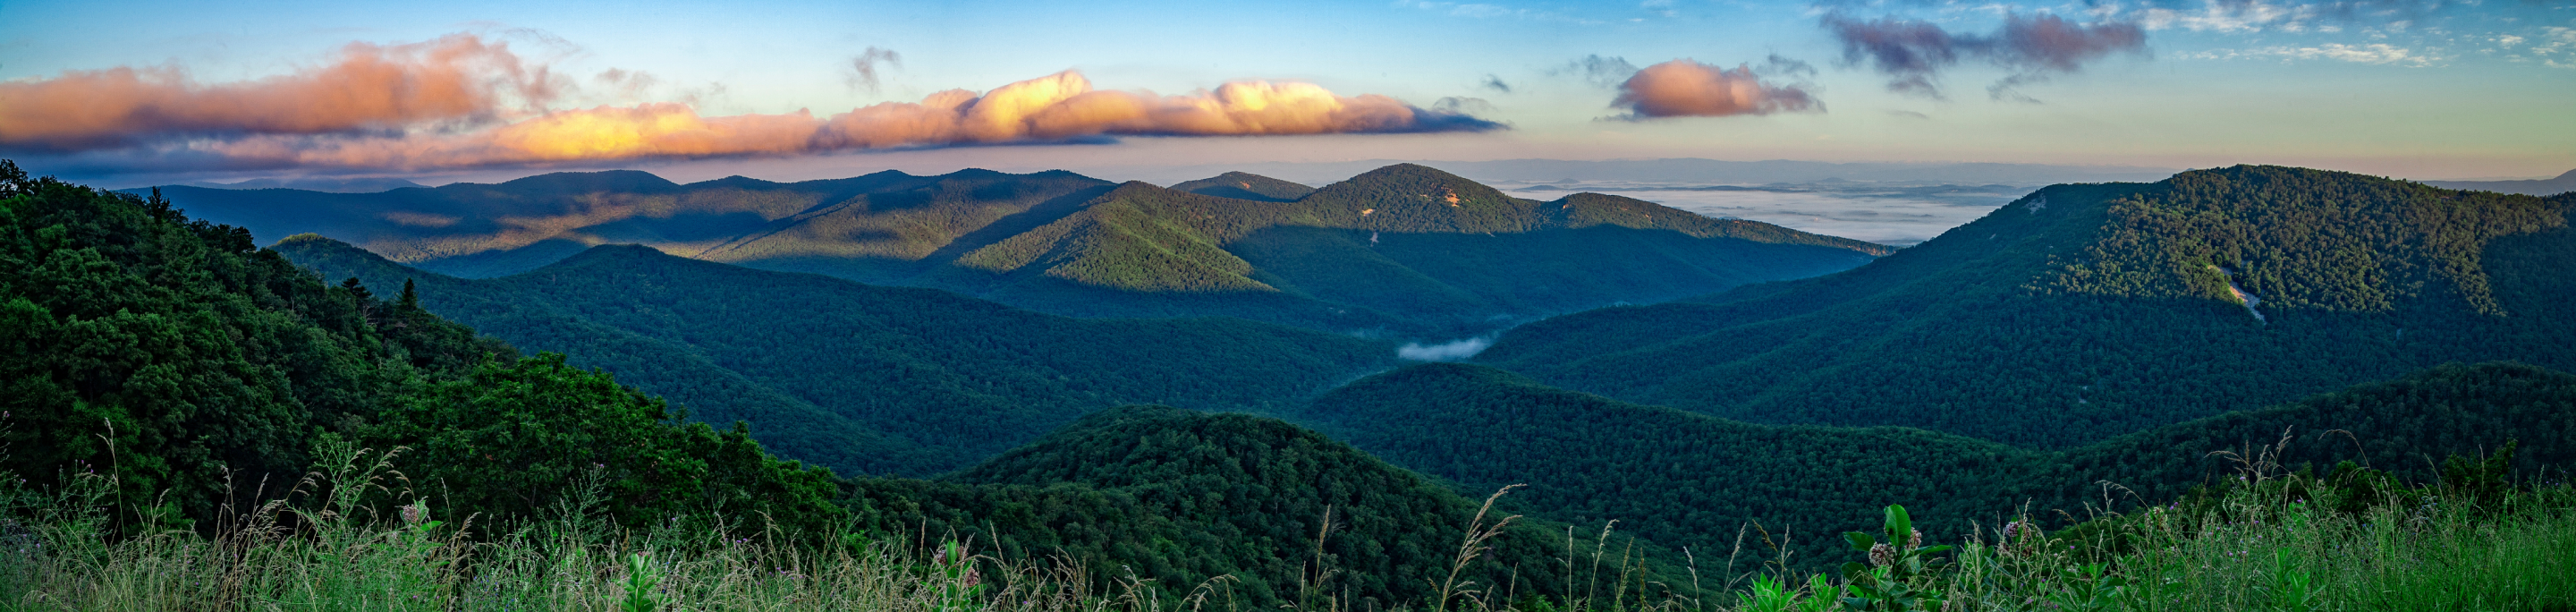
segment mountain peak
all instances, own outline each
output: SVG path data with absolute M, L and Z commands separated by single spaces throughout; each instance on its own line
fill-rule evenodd
M 651 173 L 633 170 L 609 170 L 592 172 L 559 172 L 519 178 L 494 185 L 458 184 L 440 188 L 504 187 L 524 193 L 547 195 L 564 195 L 608 191 L 639 192 L 662 192 L 677 189 L 679 185 Z
M 1248 200 L 1278 202 L 1292 202 L 1315 192 L 1314 188 L 1302 184 L 1239 171 L 1229 171 L 1218 176 L 1173 184 L 1170 188 L 1175 190 L 1214 196 Z
M 1511 197 L 1490 187 L 1438 169 L 1411 163 L 1400 163 L 1373 170 L 1323 188 L 1300 201 L 1322 208 L 1357 212 L 1359 229 L 1410 232 L 1493 233 L 1530 231 L 1540 226 L 1536 202 Z

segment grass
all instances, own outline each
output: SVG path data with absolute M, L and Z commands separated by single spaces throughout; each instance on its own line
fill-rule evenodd
M 82 475 L 55 492 L 0 488 L 0 610 L 589 610 L 631 612 L 682 610 L 1110 611 L 1235 610 L 1226 576 L 1181 589 L 1043 559 L 1005 559 L 973 553 L 973 542 L 856 534 L 815 542 L 731 521 L 683 523 L 642 531 L 608 530 L 593 503 L 568 503 L 546 518 L 496 532 L 433 516 L 429 501 L 410 494 L 380 456 L 345 449 L 279 498 L 201 530 L 169 523 L 116 499 L 108 476 Z M 1604 597 L 1550 602 L 1471 592 L 1451 574 L 1447 597 L 1411 606 L 1429 610 L 1651 610 L 1745 612 L 2068 610 L 2424 610 L 2576 612 L 2576 491 L 2564 482 L 2502 488 L 2454 483 L 2402 486 L 2285 473 L 2256 461 L 2240 480 L 2213 493 L 2045 533 L 2031 516 L 1961 534 L 1949 545 L 1916 531 L 1902 508 L 1891 507 L 1881 533 L 1847 535 L 1845 544 L 1870 558 L 1829 575 L 1787 573 L 1789 550 L 1760 570 L 1733 575 L 1695 599 L 1668 588 L 1651 598 L 1648 579 L 1621 568 Z M 1461 540 L 1457 565 L 1473 562 L 1502 523 L 1482 517 Z M 1589 562 L 1597 584 L 1608 540 L 1607 528 L 1592 552 L 1568 548 L 1565 580 Z M 1301 596 L 1291 609 L 1346 610 L 1343 597 Z M 1318 558 L 1309 584 L 1320 594 L 1336 572 Z

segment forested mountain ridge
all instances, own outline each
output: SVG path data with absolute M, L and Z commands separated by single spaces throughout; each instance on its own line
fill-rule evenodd
M 467 277 L 493 277 L 534 269 L 600 243 L 640 243 L 685 256 L 705 254 L 720 261 L 805 255 L 917 259 L 975 229 L 1079 190 L 1105 188 L 1106 182 L 1061 171 L 1021 175 L 971 169 L 927 178 L 890 170 L 852 178 L 780 183 L 736 176 L 683 185 L 640 171 L 567 172 L 533 176 L 495 184 L 464 183 L 369 193 L 326 193 L 285 189 L 232 190 L 182 186 L 164 187 L 165 195 L 200 218 L 250 228 L 263 235 L 323 234 L 426 270 Z
M 678 255 L 769 270 L 819 273 L 868 283 L 940 288 L 1061 315 L 1114 317 L 1226 315 L 1334 331 L 1372 330 L 1419 337 L 1482 333 L 1507 322 L 1617 303 L 1661 301 L 1761 281 L 1803 277 L 1845 269 L 1891 251 L 1889 247 L 1739 220 L 1721 220 L 1622 197 L 1582 193 L 1547 202 L 1521 199 L 1428 167 L 1400 163 L 1317 189 L 1239 172 L 1185 184 L 1187 189 L 1111 183 L 1060 171 L 1019 175 L 971 169 L 929 178 L 888 171 L 842 180 L 775 183 L 735 177 L 680 186 L 640 172 L 559 173 L 488 185 L 464 184 L 366 194 L 172 188 L 175 200 L 220 221 L 238 222 L 273 235 L 318 233 L 358 245 L 410 266 L 466 277 L 492 277 L 527 271 L 601 243 L 638 243 Z
M 564 352 L 578 365 L 610 368 L 626 383 L 670 398 L 714 423 L 747 418 L 757 436 L 783 455 L 815 462 L 845 474 L 927 475 L 969 465 L 1099 408 L 1129 403 L 1162 403 L 1195 407 L 1246 408 L 1298 400 L 1394 360 L 1389 343 L 1233 319 L 1121 320 L 1074 319 L 1021 310 L 937 290 L 872 286 L 816 275 L 764 271 L 671 256 L 640 246 L 602 246 L 531 272 L 494 279 L 464 279 L 414 271 L 362 250 L 316 235 L 283 240 L 276 250 L 332 278 L 355 277 L 372 287 L 414 283 L 426 309 L 528 348 Z
M 963 255 L 959 267 L 990 273 L 985 279 L 955 274 L 933 283 L 1049 311 L 1089 314 L 1155 314 L 1176 294 L 1211 305 L 1209 312 L 1254 318 L 1329 328 L 1373 319 L 1424 322 L 1456 329 L 1492 326 L 1492 319 L 1542 315 L 1621 301 L 1656 301 L 1689 295 L 1697 289 L 1815 275 L 1858 264 L 1890 248 L 1746 221 L 1714 219 L 1629 198 L 1584 193 L 1549 202 L 1520 199 L 1431 168 L 1398 164 L 1335 183 L 1293 202 L 1254 202 L 1129 183 L 1100 196 L 1071 215 Z
M 2288 435 L 2292 440 L 2272 457 L 2292 470 L 2308 465 L 2322 473 L 2347 460 L 2421 480 L 2435 477 L 2435 462 L 2452 455 L 2480 456 L 2510 441 L 2520 441 L 2515 466 L 2526 479 L 2576 466 L 2576 376 L 2527 365 L 2497 363 L 2471 366 L 2450 365 L 2268 408 L 2248 410 L 2138 432 L 2067 450 L 2032 450 L 1920 429 L 1758 425 L 1552 388 L 1509 372 L 1468 364 L 1423 364 L 1365 378 L 1321 398 L 1292 417 L 1394 464 L 1473 488 L 1526 483 L 1518 496 L 1536 516 L 1583 526 L 1616 519 L 1622 528 L 1668 546 L 1723 550 L 1746 524 L 1758 522 L 1774 533 L 1833 534 L 1875 526 L 1885 505 L 1902 504 L 1936 533 L 1964 533 L 1973 519 L 1994 527 L 1998 517 L 2022 510 L 2046 517 L 2061 509 L 2077 517 L 2170 501 L 2195 486 L 2234 474 L 2240 466 L 2213 452 L 2231 450 L 2252 459 Z
M 1599 310 L 1532 323 L 1507 333 L 1476 360 L 1534 376 L 1553 385 L 1754 422 L 1916 426 L 2027 446 L 2067 447 L 2250 406 L 2267 405 L 2452 361 L 2520 360 L 2555 368 L 2576 368 L 2576 281 L 2557 271 L 2576 261 L 2576 236 L 2564 223 L 2572 199 L 2461 192 L 2351 174 L 2275 167 L 2242 166 L 2184 173 L 2157 184 L 2053 185 L 1935 239 L 1852 270 L 1816 278 L 1749 286 L 1683 303 Z

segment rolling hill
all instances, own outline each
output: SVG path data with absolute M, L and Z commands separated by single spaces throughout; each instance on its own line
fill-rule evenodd
M 1113 184 L 1061 171 L 1014 175 L 973 169 L 929 178 L 887 171 L 848 179 L 777 184 L 738 177 L 681 185 L 633 171 L 549 174 L 492 185 L 463 184 L 362 194 L 168 187 L 166 195 L 195 214 L 273 236 L 316 232 L 425 270 L 476 279 L 529 271 L 599 244 L 633 243 L 688 257 L 769 270 L 816 273 L 874 284 L 943 288 L 1030 309 L 1092 317 L 1232 316 L 1337 331 L 1371 330 L 1418 337 L 1472 336 L 1513 322 L 1612 304 L 1662 301 L 1755 282 L 1812 276 L 1856 266 L 1893 249 L 1747 221 L 1714 219 L 1629 198 L 1581 193 L 1546 202 L 1516 198 L 1429 167 L 1396 164 L 1318 189 L 1238 172 L 1164 188 L 1142 183 Z
M 671 256 L 642 246 L 602 246 L 530 272 L 493 279 L 465 279 L 409 269 L 347 244 L 315 236 L 297 236 L 273 248 L 327 278 L 354 278 L 384 294 L 411 283 L 423 308 L 525 348 L 566 353 L 574 365 L 607 368 L 623 381 L 688 407 L 696 418 L 715 423 L 748 420 L 759 439 L 782 455 L 828 466 L 843 474 L 927 475 L 969 465 L 1099 408 L 1134 403 L 1244 409 L 1300 399 L 1394 360 L 1387 343 L 1233 319 L 1084 320 L 1026 311 L 937 290 L 879 287 L 814 275 L 764 271 Z
M 2432 478 L 2434 462 L 2454 454 L 2475 456 L 2518 439 L 2517 468 L 2529 479 L 2576 463 L 2576 376 L 2518 363 L 2446 366 L 2268 408 L 2241 411 L 2143 431 L 2066 450 L 2033 450 L 1915 428 L 1758 425 L 1552 388 L 1513 373 L 1469 364 L 1423 364 L 1373 376 L 1331 392 L 1292 417 L 1394 464 L 1457 483 L 1468 490 L 1518 483 L 1530 485 L 1517 496 L 1533 515 L 1582 526 L 1615 519 L 1622 528 L 1668 546 L 1725 551 L 1746 525 L 1757 522 L 1776 535 L 1793 533 L 1802 553 L 1842 561 L 1831 535 L 1875 525 L 1885 504 L 1904 504 L 1937 534 L 1964 533 L 1973 519 L 1992 527 L 2019 508 L 2052 519 L 2060 509 L 2076 517 L 2171 501 L 2194 486 L 2235 474 L 2237 465 L 2211 452 L 2248 450 L 2292 438 L 2277 458 L 2290 469 L 2314 466 L 2320 474 L 2346 459 L 2416 479 Z
M 2565 222 L 2573 197 L 2543 198 L 2451 190 L 2348 174 L 2278 167 L 2243 167 L 2187 172 L 2155 184 L 2060 185 L 2044 189 L 1931 241 L 1836 275 L 1740 288 L 1679 303 L 1599 310 L 1523 325 L 1476 358 L 1561 387 L 1758 423 L 1915 426 L 2024 446 L 2069 447 L 2242 408 L 2268 405 L 2445 363 L 2512 359 L 2564 370 L 2576 365 L 2576 280 L 2562 272 L 2576 262 L 2576 233 Z

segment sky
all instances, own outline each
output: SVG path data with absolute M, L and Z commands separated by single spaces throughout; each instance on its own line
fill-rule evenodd
M 1527 2 L 776 2 L 40 2 L 0 1 L 0 154 L 38 173 L 119 184 L 289 176 L 509 177 L 563 169 L 637 167 L 685 175 L 721 172 L 784 180 L 902 169 L 1094 167 L 1279 161 L 1699 158 L 2083 164 L 2193 168 L 2248 163 L 2299 165 L 2425 180 L 2547 177 L 2576 166 L 2576 0 L 2103 0 L 2073 3 L 1894 0 Z

